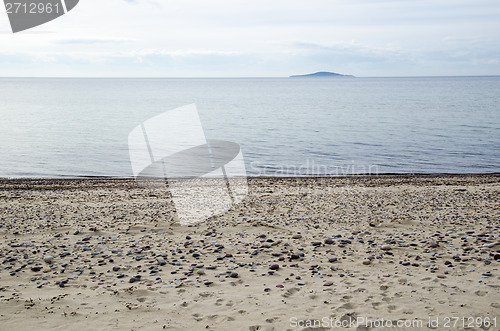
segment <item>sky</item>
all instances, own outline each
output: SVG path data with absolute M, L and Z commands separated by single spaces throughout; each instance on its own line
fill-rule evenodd
M 7 77 L 282 77 L 319 71 L 329 71 L 363 77 L 384 76 L 444 76 L 467 75 L 500 75 L 500 0 L 250 0 L 81 0 L 74 9 L 60 18 L 26 31 L 13 34 L 5 10 L 0 11 L 0 76 Z

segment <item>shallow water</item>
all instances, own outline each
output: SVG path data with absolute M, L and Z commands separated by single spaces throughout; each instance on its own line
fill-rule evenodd
M 207 138 L 231 141 L 241 145 L 248 175 L 336 175 L 366 173 L 481 173 L 500 172 L 500 77 L 436 77 L 432 78 L 357 78 L 323 79 L 257 78 L 223 79 L 36 79 L 0 78 L 0 177 L 132 176 L 128 147 L 128 135 L 134 128 L 151 117 L 184 105 L 195 103 Z

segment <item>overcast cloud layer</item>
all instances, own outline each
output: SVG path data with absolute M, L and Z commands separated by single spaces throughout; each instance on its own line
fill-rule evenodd
M 81 0 L 77 7 L 61 18 L 24 32 L 12 34 L 5 9 L 0 14 L 0 76 L 65 76 L 164 77 L 229 77 L 282 76 L 319 71 L 332 71 L 359 76 L 500 75 L 500 1 L 496 0 L 343 0 L 211 0 Z

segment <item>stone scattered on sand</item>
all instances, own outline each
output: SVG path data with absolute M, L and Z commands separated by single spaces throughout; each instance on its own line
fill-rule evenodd
M 315 305 L 319 316 L 323 301 L 329 314 L 332 308 L 342 311 L 364 310 L 361 304 L 370 295 L 374 295 L 368 309 L 373 305 L 383 315 L 407 314 L 401 308 L 408 303 L 408 297 L 418 297 L 407 310 L 417 313 L 430 312 L 426 307 L 451 309 L 460 313 L 475 313 L 469 304 L 474 299 L 486 300 L 488 306 L 499 308 L 490 289 L 498 285 L 497 270 L 500 264 L 499 226 L 496 218 L 494 185 L 484 187 L 484 191 L 470 189 L 481 202 L 479 206 L 469 204 L 469 208 L 441 208 L 445 206 L 464 205 L 463 197 L 450 195 L 448 189 L 462 184 L 462 179 L 422 193 L 423 185 L 436 179 L 428 177 L 415 187 L 411 182 L 418 179 L 356 179 L 354 189 L 367 189 L 362 195 L 348 195 L 338 200 L 339 208 L 330 207 L 330 191 L 316 188 L 317 181 L 305 179 L 298 190 L 309 191 L 310 195 L 289 194 L 265 196 L 261 187 L 252 187 L 258 193 L 249 193 L 248 201 L 227 212 L 193 226 L 178 226 L 156 221 L 155 217 L 170 219 L 171 206 L 157 198 L 148 198 L 151 191 L 136 187 L 134 182 L 124 189 L 98 187 L 80 192 L 64 189 L 60 191 L 15 190 L 15 194 L 35 195 L 35 199 L 8 201 L 9 190 L 1 190 L 0 206 L 4 211 L 0 219 L 1 233 L 4 239 L 0 244 L 0 293 L 5 306 L 9 300 L 27 300 L 32 297 L 46 298 L 57 292 L 70 296 L 57 306 L 56 314 L 76 311 L 75 320 L 84 316 L 87 307 L 63 308 L 85 301 L 110 299 L 106 313 L 125 308 L 138 312 L 147 308 L 149 313 L 159 308 L 164 319 L 164 307 L 176 312 L 199 313 L 195 310 L 210 304 L 221 305 L 216 317 L 194 316 L 206 325 L 217 328 L 214 321 L 224 320 L 223 309 L 236 318 L 255 317 L 258 309 L 266 313 L 264 303 L 270 302 L 299 315 L 307 305 Z M 40 299 L 28 314 L 39 306 L 51 308 L 50 300 Z M 378 186 L 379 182 L 405 184 L 404 191 L 398 186 Z M 102 309 L 91 302 L 88 314 Z M 271 186 L 278 191 L 280 179 L 273 179 Z M 29 208 L 31 220 L 19 223 L 20 215 L 26 219 Z M 376 227 L 369 227 L 369 220 L 381 220 Z M 52 203 L 65 198 L 65 193 L 73 199 L 59 203 Z M 266 316 L 264 320 L 275 321 L 276 316 Z M 436 298 L 445 302 L 437 306 Z M 454 301 L 445 301 L 451 294 Z M 448 178 L 438 180 L 447 183 Z
M 45 263 L 46 262 L 48 264 L 52 264 L 54 260 L 54 257 L 49 255 L 47 257 L 46 255 L 43 259 Z

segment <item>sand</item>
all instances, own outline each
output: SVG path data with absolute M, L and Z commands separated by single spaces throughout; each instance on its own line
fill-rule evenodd
M 166 189 L 141 188 L 131 179 L 0 180 L 0 330 L 164 330 L 427 330 L 500 329 L 500 175 L 462 175 L 458 176 L 396 176 L 317 178 L 249 178 L 249 195 L 227 212 L 192 226 L 178 225 Z

